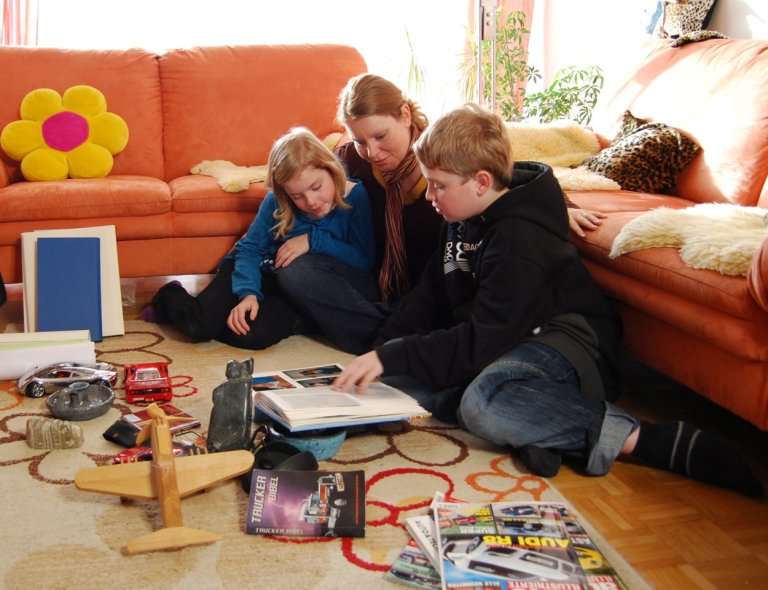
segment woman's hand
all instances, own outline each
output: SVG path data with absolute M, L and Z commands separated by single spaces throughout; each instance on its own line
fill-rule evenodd
M 606 215 L 602 212 L 576 208 L 568 208 L 569 223 L 570 229 L 580 237 L 585 237 L 585 230 L 593 231 L 599 227 L 602 223 L 602 219 L 606 219 Z
M 244 297 L 237 306 L 232 309 L 227 319 L 226 323 L 229 329 L 236 334 L 241 335 L 245 335 L 250 331 L 249 321 L 255 320 L 257 316 L 259 308 L 259 302 L 255 295 L 250 294 Z
M 279 248 L 275 258 L 275 268 L 286 267 L 297 258 L 305 253 L 309 252 L 309 234 L 303 234 L 286 240 Z
M 344 369 L 341 374 L 337 376 L 332 385 L 333 389 L 341 391 L 348 391 L 353 385 L 357 394 L 364 394 L 368 386 L 383 373 L 383 367 L 377 354 L 374 350 L 352 360 Z

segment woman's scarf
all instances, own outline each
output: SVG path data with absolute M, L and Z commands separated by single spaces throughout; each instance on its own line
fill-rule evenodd
M 386 185 L 385 220 L 386 240 L 382 265 L 379 276 L 379 286 L 383 300 L 390 302 L 400 298 L 411 289 L 407 269 L 407 258 L 405 246 L 403 224 L 404 191 L 401 183 L 409 177 L 419 165 L 412 150 L 413 142 L 419 137 L 420 131 L 414 124 L 411 129 L 411 142 L 405 156 L 394 170 L 390 172 L 382 172 Z

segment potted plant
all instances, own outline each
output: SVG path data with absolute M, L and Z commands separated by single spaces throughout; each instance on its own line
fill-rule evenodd
M 526 27 L 525 14 L 521 11 L 512 11 L 507 16 L 503 24 L 498 22 L 500 13 L 497 13 L 495 74 L 496 110 L 507 121 L 517 121 L 532 119 L 545 123 L 567 118 L 586 125 L 590 120 L 604 83 L 603 71 L 596 65 L 581 69 L 571 66 L 559 70 L 549 86 L 538 92 L 527 94 L 526 87 L 529 82 L 537 82 L 541 77 L 540 71 L 528 63 L 525 41 L 530 32 Z M 477 100 L 477 57 L 473 52 L 465 57 L 462 74 L 464 95 L 467 100 Z M 490 103 L 492 67 L 491 62 L 490 40 L 483 40 L 482 54 L 483 102 Z

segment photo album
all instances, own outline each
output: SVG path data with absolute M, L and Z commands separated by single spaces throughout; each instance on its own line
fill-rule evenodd
M 335 390 L 331 387 L 335 378 L 343 369 L 341 365 L 331 364 L 290 370 L 253 374 L 252 379 L 255 408 L 292 431 L 341 427 L 426 417 L 430 414 L 410 396 L 404 392 L 380 382 L 373 382 L 364 394 L 350 393 Z

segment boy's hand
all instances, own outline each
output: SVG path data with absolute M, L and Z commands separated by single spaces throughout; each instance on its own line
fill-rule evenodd
M 337 376 L 332 385 L 333 389 L 347 392 L 353 385 L 357 394 L 364 394 L 369 384 L 379 377 L 383 372 L 383 367 L 376 352 L 372 351 L 354 359 L 347 365 L 339 376 Z
M 309 234 L 303 234 L 287 240 L 280 246 L 275 257 L 275 268 L 287 267 L 293 261 L 300 256 L 308 252 L 310 248 L 309 243 Z
M 601 212 L 583 209 L 572 208 L 568 208 L 569 222 L 570 229 L 576 233 L 580 237 L 585 237 L 585 230 L 593 231 L 599 227 L 602 223 L 602 219 L 606 218 L 605 214 Z
M 259 303 L 257 297 L 251 294 L 244 297 L 237 306 L 232 309 L 227 319 L 226 324 L 230 330 L 239 335 L 245 335 L 249 332 L 250 328 L 248 320 L 252 321 L 256 318 L 259 308 Z

